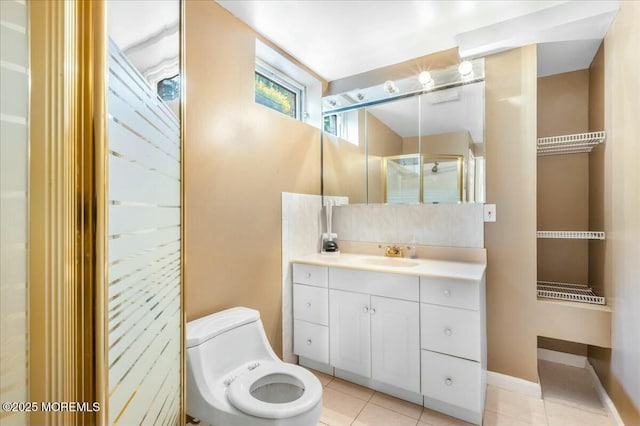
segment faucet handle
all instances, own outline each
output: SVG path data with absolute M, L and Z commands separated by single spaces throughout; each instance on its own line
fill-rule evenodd
M 386 246 L 385 249 L 385 256 L 392 257 L 403 257 L 403 250 L 399 247 L 396 245 L 392 245 L 394 246 Z

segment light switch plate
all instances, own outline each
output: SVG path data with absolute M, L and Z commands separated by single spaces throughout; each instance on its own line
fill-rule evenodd
M 484 222 L 496 222 L 496 205 L 494 204 L 484 204 Z

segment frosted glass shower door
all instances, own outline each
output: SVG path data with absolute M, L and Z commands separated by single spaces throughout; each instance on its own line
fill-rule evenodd
M 2 95 L 0 110 L 0 292 L 0 366 L 0 401 L 28 401 L 28 329 L 28 174 L 29 156 L 28 133 L 29 74 L 28 62 L 29 52 L 27 27 L 28 13 L 26 3 L 0 1 L 0 28 L 2 43 L 0 54 L 0 91 Z M 4 425 L 23 425 L 28 423 L 28 412 L 0 412 L 0 422 Z
M 180 410 L 181 382 L 181 156 L 180 122 L 177 117 L 114 43 L 109 45 L 108 133 L 108 356 L 108 420 L 110 425 L 155 424 L 177 424 Z

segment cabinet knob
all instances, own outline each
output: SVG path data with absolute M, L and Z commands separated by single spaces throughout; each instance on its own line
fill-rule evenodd
M 375 308 L 371 308 L 371 314 L 375 314 L 376 312 Z
M 308 344 L 306 345 L 311 345 L 312 344 L 312 340 L 311 339 L 307 339 L 306 343 Z
M 307 308 L 311 307 L 311 302 L 307 302 L 306 305 Z
M 369 311 L 369 307 L 368 306 L 364 306 L 363 308 L 363 312 L 366 313 L 370 312 Z
M 453 380 L 451 378 L 447 378 L 445 379 L 445 383 L 447 386 L 451 386 L 453 384 Z
M 448 336 L 451 336 L 452 335 L 452 331 L 451 328 L 445 328 L 444 330 L 444 334 Z
M 311 278 L 311 273 L 309 272 L 306 273 L 306 278 Z
M 444 296 L 446 297 L 450 297 L 450 294 L 451 296 L 450 290 L 447 289 L 443 291 Z

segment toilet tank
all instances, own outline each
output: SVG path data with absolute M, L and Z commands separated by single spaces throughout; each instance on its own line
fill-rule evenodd
M 249 308 L 237 307 L 206 316 L 196 320 L 188 322 L 186 328 L 187 368 L 200 369 L 200 372 L 193 371 L 194 375 L 216 380 L 227 374 L 232 370 L 251 361 L 262 360 L 273 360 L 277 358 L 266 337 L 259 312 Z

